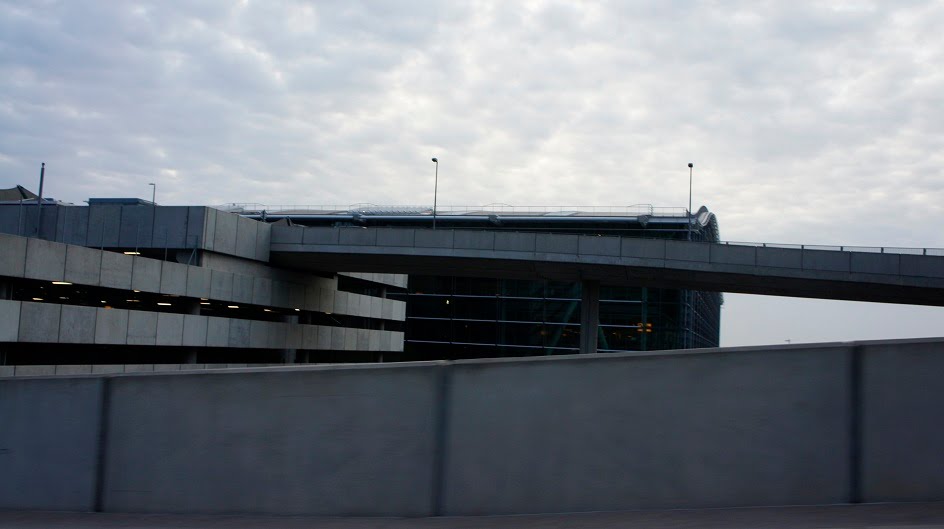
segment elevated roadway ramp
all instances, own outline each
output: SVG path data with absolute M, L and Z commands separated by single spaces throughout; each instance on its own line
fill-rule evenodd
M 337 228 L 273 226 L 269 259 L 276 265 L 309 270 L 329 270 L 579 281 L 597 281 L 603 284 L 658 287 L 782 296 L 944 306 L 944 256 L 918 255 L 740 245 L 609 236 L 513 232 L 498 230 L 437 230 L 418 228 Z

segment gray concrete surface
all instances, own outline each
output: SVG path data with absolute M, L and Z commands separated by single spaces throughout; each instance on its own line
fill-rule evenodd
M 842 348 L 806 348 L 607 357 L 574 357 L 566 360 L 456 362 L 452 368 L 443 513 L 468 515 L 611 510 L 635 508 L 694 508 L 755 505 L 821 504 L 847 501 L 849 497 L 849 410 L 848 353 Z
M 513 234 L 504 232 L 391 228 L 342 228 L 273 226 L 270 259 L 273 264 L 291 268 L 436 275 L 445 268 L 453 275 L 563 280 L 597 280 L 610 285 L 629 285 L 788 296 L 944 306 L 944 256 L 872 254 L 863 252 L 725 245 L 712 243 L 564 234 Z
M 670 508 L 944 500 L 943 457 L 944 425 L 939 419 L 944 393 L 937 379 L 944 368 L 944 338 L 686 351 L 379 365 L 264 368 L 211 372 L 161 372 L 156 365 L 122 366 L 125 375 L 108 375 L 109 408 L 102 444 L 70 441 L 98 420 L 99 407 L 76 408 L 84 397 L 70 397 L 79 385 L 103 380 L 95 375 L 46 379 L 29 394 L 7 384 L 28 376 L 54 376 L 57 366 L 33 366 L 0 381 L 0 425 L 0 458 L 6 458 L 1 483 L 19 483 L 42 475 L 50 498 L 72 498 L 88 490 L 88 476 L 44 453 L 64 440 L 73 459 L 96 460 L 101 446 L 105 471 L 96 482 L 105 511 L 431 516 Z M 33 496 L 9 496 L 8 508 L 62 509 L 66 502 L 30 507 Z M 332 342 L 359 341 L 357 329 L 326 328 Z M 32 436 L 40 453 L 22 447 Z M 322 340 L 319 333 L 304 336 L 304 340 Z
M 875 344 L 862 346 L 862 386 L 861 391 L 862 427 L 862 500 L 867 501 L 915 501 L 944 499 L 944 393 L 944 384 L 940 383 L 944 370 L 944 351 L 939 343 L 918 343 L 905 344 Z
M 909 503 L 905 504 L 878 504 L 778 507 L 734 509 L 610 512 L 544 515 L 469 517 L 404 518 L 382 518 L 219 515 L 215 516 L 167 514 L 154 515 L 93 513 L 0 512 L 0 528 L 9 529 L 130 529 L 197 529 L 300 529 L 304 528 L 337 529 L 549 529 L 573 528 L 594 529 L 632 528 L 649 529 L 849 529 L 860 528 L 887 529 L 927 529 L 944 527 L 944 503 Z
M 437 371 L 426 368 L 400 366 L 384 368 L 380 377 L 375 369 L 325 369 L 313 371 L 124 377 L 113 378 L 108 453 L 104 483 L 105 510 L 114 511 L 179 512 L 249 512 L 366 515 L 424 515 L 430 512 L 433 449 L 435 442 L 434 399 L 438 385 Z
M 0 509 L 22 509 L 87 511 L 94 509 L 99 432 L 100 405 L 103 380 L 95 378 L 60 378 L 56 379 L 4 379 L 0 384 Z

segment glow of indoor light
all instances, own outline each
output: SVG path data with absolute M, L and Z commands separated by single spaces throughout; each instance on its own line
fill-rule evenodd
M 208 298 L 200 298 L 201 301 L 208 301 Z
M 158 302 L 157 305 L 162 306 L 171 306 L 171 303 L 162 302 Z
M 267 308 L 262 309 L 265 311 L 263 312 L 272 312 L 272 310 Z
M 102 300 L 99 302 L 103 303 L 107 303 L 107 302 L 106 300 Z
M 208 302 L 202 302 L 199 304 L 204 305 L 210 305 L 210 303 Z
M 293 309 L 296 311 L 300 311 L 300 309 L 298 308 Z
M 43 301 L 43 298 L 35 297 L 33 297 L 32 300 L 35 301 Z
M 127 299 L 126 302 L 139 302 L 139 300 L 135 299 Z
M 141 255 L 140 252 L 134 251 L 124 251 L 126 252 L 122 252 L 126 255 Z
M 133 290 L 133 292 L 138 293 L 142 291 L 139 290 Z
M 51 283 L 54 285 L 72 285 L 72 283 L 71 282 L 61 281 L 52 281 Z
M 450 304 L 450 300 L 448 299 L 446 299 L 445 302 L 445 304 L 448 304 L 446 305 Z
M 233 309 L 237 309 L 240 307 L 237 305 L 228 305 L 227 308 Z

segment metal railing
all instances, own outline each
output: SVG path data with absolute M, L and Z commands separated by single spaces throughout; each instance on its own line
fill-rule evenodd
M 734 241 L 720 241 L 715 244 L 721 244 L 735 246 L 743 246 L 773 248 L 830 251 L 837 251 L 871 253 L 893 254 L 898 255 L 919 255 L 944 256 L 944 248 L 921 248 L 886 246 L 829 245 L 801 244 L 766 243 Z
M 438 215 L 473 213 L 540 214 L 588 214 L 598 216 L 608 215 L 623 216 L 654 215 L 658 216 L 687 217 L 687 209 L 682 207 L 656 207 L 650 204 L 638 204 L 622 206 L 518 206 L 502 203 L 491 203 L 484 205 L 437 206 L 436 211 Z M 239 203 L 231 203 L 212 207 L 221 210 L 238 213 L 257 213 L 264 210 L 271 214 L 288 211 L 297 212 L 390 212 L 424 214 L 431 214 L 433 208 L 429 205 L 381 205 L 369 203 L 360 203 L 345 205 L 277 204 Z

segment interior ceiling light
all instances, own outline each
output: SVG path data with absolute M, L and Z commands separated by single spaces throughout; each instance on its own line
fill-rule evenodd
M 298 308 L 293 309 L 296 311 L 300 311 L 300 309 Z
M 37 297 L 33 297 L 32 300 L 35 301 L 43 301 L 43 298 Z
M 208 302 L 202 302 L 199 304 L 204 305 L 210 305 L 210 303 Z
M 133 292 L 138 293 L 142 291 L 138 290 L 135 290 L 137 289 L 133 290 Z
M 124 251 L 126 252 L 122 252 L 126 255 L 141 255 L 141 253 L 137 251 Z
M 227 308 L 233 309 L 237 309 L 240 307 L 237 305 L 228 305 Z
M 106 300 L 102 300 L 99 302 L 103 303 L 107 303 L 107 302 Z
M 265 311 L 263 312 L 272 312 L 272 310 L 267 308 L 262 309 Z
M 173 305 L 171 303 L 163 302 L 158 302 L 157 305 L 162 306 L 169 306 Z
M 52 281 L 51 283 L 54 285 L 72 285 L 72 283 L 71 282 L 61 281 Z

